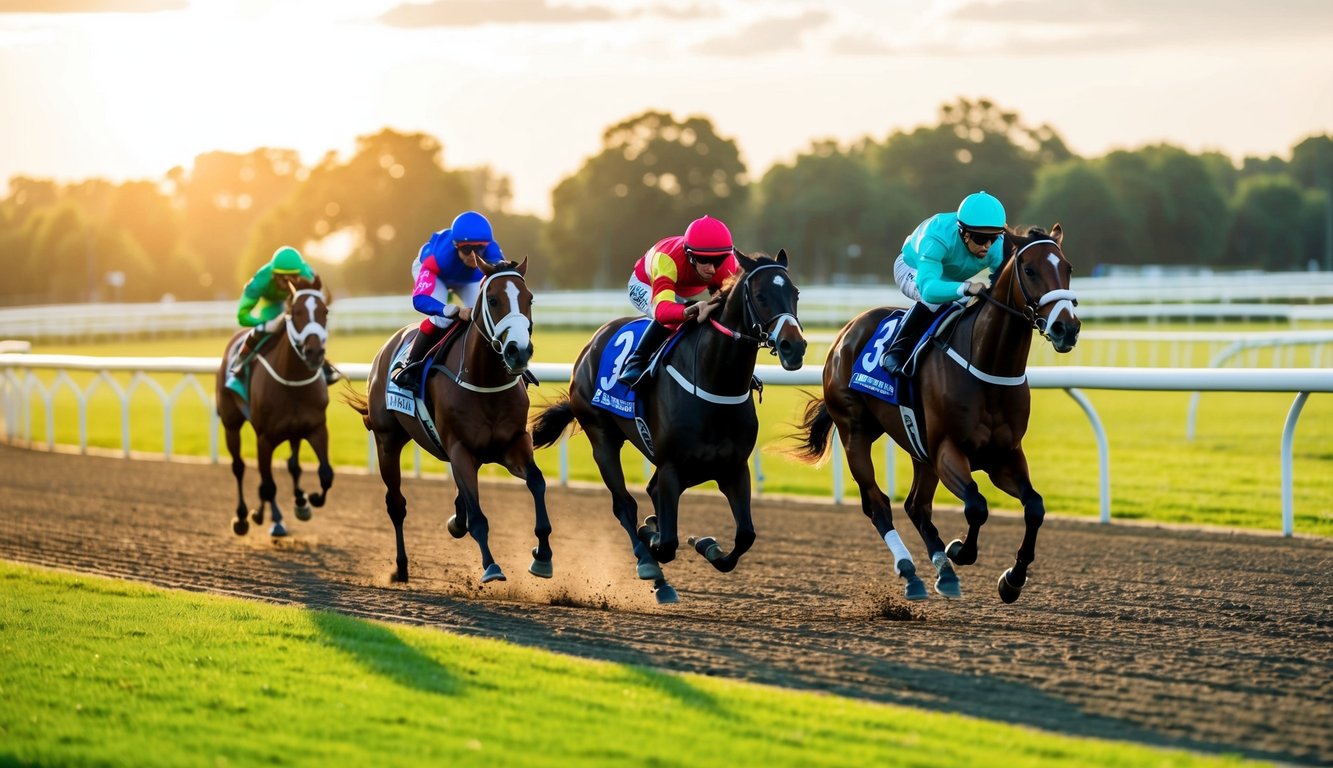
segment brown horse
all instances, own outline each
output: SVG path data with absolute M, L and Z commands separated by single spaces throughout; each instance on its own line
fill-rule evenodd
M 787 370 L 800 369 L 807 346 L 796 314 L 798 290 L 788 274 L 785 250 L 775 258 L 752 258 L 736 253 L 744 272 L 726 289 L 725 301 L 707 326 L 688 322 L 677 344 L 669 349 L 661 363 L 663 370 L 650 384 L 641 420 L 615 414 L 592 405 L 598 395 L 599 363 L 607 347 L 620 351 L 607 382 L 617 380 L 634 338 L 625 326 L 639 318 L 618 318 L 599 329 L 576 360 L 568 396 L 543 410 L 533 422 L 533 441 L 540 446 L 552 445 L 575 418 L 589 437 L 600 473 L 612 496 L 612 512 L 629 535 L 640 579 L 653 579 L 658 602 L 671 604 L 679 599 L 658 564 L 673 561 L 678 544 L 677 523 L 680 496 L 687 488 L 713 480 L 728 499 L 736 525 L 734 549 L 726 554 L 712 537 L 691 538 L 688 542 L 720 572 L 730 572 L 756 539 L 750 511 L 750 478 L 748 462 L 756 443 L 758 422 L 751 390 L 758 349 L 769 348 Z M 657 466 L 647 489 L 656 511 L 639 526 L 636 521 L 636 501 L 627 489 L 619 455 L 627 439 Z
M 413 405 L 409 395 L 389 392 L 389 373 L 394 357 L 416 326 L 409 326 L 396 332 L 378 352 L 371 366 L 367 395 L 345 394 L 346 401 L 363 416 L 365 427 L 374 433 L 380 474 L 386 486 L 386 509 L 395 529 L 397 552 L 393 581 L 408 581 L 408 564 L 403 533 L 407 502 L 401 492 L 400 454 L 407 442 L 414 440 L 433 456 L 452 465 L 457 491 L 454 515 L 448 521 L 448 531 L 457 539 L 470 532 L 480 548 L 483 568 L 482 583 L 506 578 L 488 547 L 488 523 L 478 500 L 478 468 L 484 463 L 497 463 L 525 481 L 535 501 L 537 545 L 529 572 L 544 579 L 552 576 L 551 528 L 546 509 L 544 477 L 534 460 L 532 441 L 526 427 L 529 400 L 523 377 L 533 353 L 531 311 L 532 295 L 525 284 L 526 260 L 520 262 L 478 263 L 484 277 L 472 316 L 449 339 L 428 371 L 423 400 Z M 388 396 L 422 410 L 429 419 L 429 427 L 417 416 L 390 409 Z
M 1031 398 L 1025 372 L 1034 329 L 1049 340 L 1057 352 L 1068 352 L 1076 344 L 1081 324 L 1074 311 L 1076 297 L 1070 289 L 1071 266 L 1061 251 L 1062 229 L 1057 223 L 1049 234 L 1035 227 L 1026 234 L 1005 233 L 1005 257 L 991 290 L 964 312 L 942 340 L 936 339 L 919 362 L 916 375 L 922 393 L 926 458 L 919 458 L 899 407 L 849 387 L 857 366 L 871 372 L 889 338 L 876 338 L 869 354 L 861 354 L 891 310 L 884 308 L 863 312 L 842 329 L 828 355 L 823 374 L 823 396 L 807 403 L 796 457 L 813 462 L 824 456 L 835 425 L 861 494 L 862 508 L 892 552 L 899 575 L 906 580 L 908 599 L 925 599 L 926 591 L 893 525 L 890 501 L 876 483 L 870 445 L 885 432 L 913 456 L 913 482 L 903 506 L 923 539 L 937 572 L 936 591 L 947 597 L 960 597 L 961 589 L 950 561 L 962 567 L 976 562 L 979 530 L 988 517 L 987 503 L 972 478 L 973 471 L 986 471 L 996 486 L 1022 502 L 1026 529 L 1013 567 L 1004 571 L 998 581 L 999 596 L 1007 604 L 1018 599 L 1035 556 L 1036 535 L 1045 515 L 1044 500 L 1033 488 L 1021 442 L 1028 426 Z M 968 533 L 945 547 L 931 519 L 933 498 L 939 481 L 963 502 Z
M 256 524 L 263 524 L 265 505 L 271 510 L 272 524 L 270 534 L 276 537 L 288 534 L 278 505 L 271 465 L 274 448 L 287 441 L 292 451 L 287 466 L 293 480 L 296 518 L 305 522 L 311 518 L 311 506 L 322 507 L 335 477 L 328 456 L 326 409 L 330 398 L 322 369 L 327 341 L 328 300 L 318 276 L 312 281 L 292 279 L 282 332 L 273 334 L 264 341 L 249 365 L 248 403 L 224 386 L 232 354 L 248 330 L 239 331 L 229 341 L 217 375 L 215 399 L 237 485 L 238 501 L 233 529 L 237 535 L 245 535 L 249 528 L 243 484 L 245 465 L 241 457 L 240 427 L 248 420 L 255 432 L 258 466 L 261 479 L 259 490 L 260 504 L 251 517 Z M 321 492 L 309 495 L 309 504 L 300 484 L 299 450 L 302 439 L 309 443 L 318 458 Z

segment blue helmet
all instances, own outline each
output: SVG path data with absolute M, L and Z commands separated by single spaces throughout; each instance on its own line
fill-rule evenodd
M 964 228 L 970 230 L 1002 230 L 1006 225 L 1006 214 L 1003 206 L 998 199 L 984 191 L 971 194 L 964 198 L 957 210 L 957 218 L 960 225 Z
M 451 238 L 455 244 L 464 243 L 490 243 L 493 239 L 492 229 L 488 220 L 482 215 L 474 211 L 465 211 L 456 217 L 451 226 Z

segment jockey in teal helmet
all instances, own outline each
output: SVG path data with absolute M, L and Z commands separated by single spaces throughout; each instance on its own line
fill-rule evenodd
M 905 241 L 894 265 L 894 275 L 901 292 L 915 303 L 901 323 L 894 339 L 881 362 L 891 374 L 900 374 L 916 342 L 929 326 L 944 305 L 979 293 L 987 287 L 987 282 L 974 282 L 970 279 L 983 271 L 993 272 L 1000 266 L 1003 254 L 1003 236 L 1007 221 L 1004 208 L 998 199 L 983 190 L 966 196 L 955 212 L 938 213 L 922 222 Z
M 419 324 L 419 330 L 406 357 L 398 362 L 390 373 L 391 379 L 397 386 L 410 390 L 414 388 L 410 372 L 420 364 L 428 351 L 457 319 L 467 320 L 478 296 L 483 274 L 477 265 L 479 261 L 494 263 L 504 260 L 503 252 L 493 236 L 492 226 L 485 216 L 475 211 L 466 211 L 456 216 L 449 228 L 434 233 L 420 249 L 412 265 L 414 288 L 412 298 L 414 309 L 428 316 Z M 459 304 L 448 301 L 451 293 L 458 298 Z
M 276 250 L 270 260 L 261 266 L 245 286 L 236 312 L 239 325 L 253 329 L 245 338 L 236 363 L 230 370 L 225 386 L 245 398 L 247 385 L 241 380 L 241 373 L 256 349 L 260 340 L 281 327 L 287 298 L 292 294 L 292 280 L 313 281 L 317 275 L 295 248 L 283 245 Z M 342 377 L 326 360 L 323 368 L 326 382 L 330 384 Z M 253 314 L 257 306 L 259 311 L 258 317 Z

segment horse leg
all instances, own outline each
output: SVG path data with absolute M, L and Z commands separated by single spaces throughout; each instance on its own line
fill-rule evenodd
M 1009 464 L 989 474 L 993 483 L 1000 489 L 1021 501 L 1024 511 L 1024 536 L 1016 555 L 1015 565 L 1001 574 L 997 585 L 1001 600 L 1008 604 L 1016 601 L 1026 583 L 1028 566 L 1035 560 L 1035 547 L 1038 531 L 1044 520 L 1045 510 L 1043 497 L 1032 487 L 1025 455 L 1020 449 Z
M 306 437 L 315 454 L 318 462 L 318 476 L 321 488 L 320 493 L 312 493 L 309 498 L 310 505 L 314 507 L 322 507 L 326 503 L 328 491 L 333 484 L 334 474 L 332 466 L 329 460 L 328 445 L 328 433 L 326 424 L 322 423 Z M 307 517 L 301 519 L 308 519 L 310 513 L 307 508 Z
M 458 492 L 456 506 L 460 508 L 461 522 L 479 546 L 483 566 L 482 584 L 497 580 L 504 581 L 506 578 L 501 568 L 494 560 L 488 544 L 488 522 L 481 509 L 478 496 L 478 466 L 473 456 L 460 442 L 454 442 L 449 451 L 449 458 Z
M 964 513 L 969 528 L 963 540 L 952 540 L 946 549 L 947 557 L 959 566 L 973 565 L 977 558 L 979 530 L 988 518 L 988 505 L 971 476 L 971 464 L 960 448 L 950 440 L 945 440 L 939 446 L 935 463 L 936 474 L 946 487 L 964 503 Z
M 603 480 L 612 497 L 612 512 L 628 535 L 636 562 L 636 576 L 642 580 L 652 580 L 656 583 L 665 583 L 662 570 L 654 558 L 649 548 L 651 533 L 656 524 L 655 517 L 652 521 L 652 526 L 645 525 L 646 531 L 644 536 L 640 536 L 637 518 L 637 501 L 627 488 L 620 457 L 625 439 L 596 426 L 591 429 L 584 427 L 592 447 L 593 457 Z
M 543 474 L 535 462 L 530 433 L 524 433 L 523 438 L 519 440 L 506 456 L 504 464 L 513 475 L 524 479 L 534 500 L 535 512 L 535 525 L 534 532 L 537 538 L 537 545 L 532 551 L 534 559 L 529 568 L 530 573 L 541 578 L 549 578 L 553 576 L 552 558 L 553 554 L 549 541 L 551 527 L 545 500 L 546 483 Z
M 873 438 L 861 433 L 849 432 L 842 439 L 850 470 L 860 490 L 863 513 L 869 518 L 890 551 L 897 575 L 905 581 L 905 598 L 915 601 L 926 599 L 928 595 L 925 585 L 917 575 L 913 559 L 893 524 L 890 500 L 879 487 L 876 479 L 871 450 Z
M 301 440 L 293 437 L 289 442 L 291 453 L 287 463 L 287 467 L 293 482 L 295 513 L 298 520 L 307 521 L 311 518 L 311 511 L 304 493 L 300 486 L 300 479 L 302 472 L 299 461 L 299 456 Z
M 951 599 L 961 597 L 961 586 L 957 575 L 945 552 L 945 547 L 932 519 L 934 494 L 940 480 L 928 464 L 913 460 L 913 483 L 904 501 L 904 509 L 921 536 L 937 573 L 935 588 L 938 594 Z
M 692 546 L 720 572 L 727 573 L 733 571 L 739 560 L 753 546 L 756 536 L 752 521 L 750 476 L 748 464 L 742 462 L 730 476 L 718 480 L 719 488 L 729 502 L 736 526 L 733 551 L 723 554 L 720 546 L 713 537 L 690 537 L 686 542 Z
M 674 560 L 679 541 L 677 528 L 679 499 L 684 489 L 673 466 L 669 464 L 656 468 L 652 497 L 655 509 L 655 520 L 650 533 L 647 538 L 652 557 L 659 563 L 668 563 Z M 680 601 L 677 592 L 664 578 L 655 580 L 654 592 L 659 604 L 672 604 Z
M 248 509 L 244 498 L 243 481 L 245 470 L 245 464 L 241 456 L 241 440 L 240 429 L 239 425 L 235 427 L 227 427 L 225 431 L 225 443 L 232 460 L 231 468 L 237 485 L 238 502 L 235 513 L 236 518 L 233 522 L 233 530 L 236 535 L 244 535 L 248 532 L 249 524 L 247 517 Z
M 408 581 L 408 559 L 406 554 L 403 527 L 406 514 L 406 501 L 401 491 L 401 473 L 400 458 L 402 449 L 407 441 L 406 435 L 400 432 L 375 433 L 377 460 L 381 478 L 386 488 L 385 498 L 386 510 L 395 529 L 396 551 L 396 569 L 390 576 L 391 582 L 404 583 Z
M 271 465 L 275 446 L 270 440 L 257 434 L 257 459 L 261 479 L 259 491 L 260 501 L 260 507 L 256 510 L 252 519 L 257 523 L 262 523 L 264 506 L 267 506 L 271 512 L 272 520 L 270 535 L 274 537 L 282 537 L 287 535 L 287 531 L 282 521 L 282 515 L 276 501 L 276 484 L 274 480 Z

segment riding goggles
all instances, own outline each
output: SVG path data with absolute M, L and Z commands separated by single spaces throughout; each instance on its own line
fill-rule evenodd
M 488 242 L 459 242 L 454 245 L 460 253 L 468 255 L 479 255 L 485 252 L 490 243 Z
M 1004 233 L 1000 232 L 985 232 L 973 230 L 964 230 L 964 234 L 976 244 L 985 246 L 990 244 L 1000 237 Z

